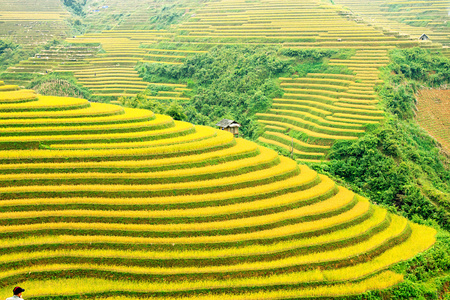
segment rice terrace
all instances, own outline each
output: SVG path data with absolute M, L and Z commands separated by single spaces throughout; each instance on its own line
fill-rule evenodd
M 307 299 L 385 300 L 390 299 L 450 299 L 450 125 L 449 104 L 450 60 L 450 3 L 439 0 L 201 0 L 40 0 L 0 0 L 0 299 L 96 299 L 115 300 L 138 299 L 227 299 L 232 300 Z

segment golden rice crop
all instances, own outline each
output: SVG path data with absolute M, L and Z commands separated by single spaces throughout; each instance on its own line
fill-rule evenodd
M 166 178 L 204 175 L 225 172 L 233 173 L 234 171 L 252 166 L 256 168 L 261 164 L 265 164 L 277 160 L 278 155 L 275 151 L 264 148 L 260 148 L 260 154 L 256 156 L 216 165 L 194 168 L 178 170 L 173 170 L 154 172 L 136 173 L 93 173 L 89 172 L 83 173 L 68 173 L 62 174 L 58 173 L 38 174 L 14 174 L 0 175 L 0 181 L 9 180 L 13 181 L 20 180 L 37 180 L 41 179 L 52 180 L 60 179 L 62 176 L 69 184 L 72 179 L 112 179 L 131 178 L 156 179 L 160 178 L 162 180 Z
M 309 136 L 319 138 L 335 140 L 345 140 L 356 139 L 359 137 L 353 136 L 341 136 L 332 134 L 328 134 L 317 132 L 301 127 L 299 127 L 290 123 L 281 122 L 275 121 L 269 123 L 271 124 L 278 125 L 285 125 L 290 127 L 290 128 L 300 132 L 302 132 Z M 269 117 L 272 115 L 268 114 L 258 114 L 258 116 L 265 116 Z M 282 116 L 286 118 L 288 117 Z
M 370 121 L 380 121 L 384 119 L 385 118 L 381 115 L 364 115 L 358 114 L 346 113 L 342 112 L 344 113 L 336 113 L 332 116 L 339 117 L 347 118 L 351 119 L 355 119 L 356 122 L 359 118 L 359 120 Z
M 76 159 L 86 158 L 99 157 L 106 158 L 120 157 L 147 156 L 169 154 L 176 153 L 181 154 L 188 151 L 207 149 L 213 147 L 229 145 L 235 140 L 232 134 L 225 131 L 219 131 L 216 137 L 187 144 L 180 144 L 157 147 L 129 149 L 121 149 L 81 150 L 72 151 L 70 150 L 50 151 L 44 150 L 28 150 L 12 151 L 6 150 L 0 152 L 0 160 L 41 159 L 56 159 L 60 158 L 66 160 L 70 158 L 78 158 Z
M 55 111 L 0 113 L 0 134 L 48 132 L 34 140 L 53 138 L 57 144 L 51 150 L 0 150 L 0 183 L 0 195 L 22 193 L 25 199 L 0 200 L 2 248 L 0 277 L 5 283 L 18 279 L 32 297 L 85 294 L 89 297 L 103 296 L 110 300 L 124 300 L 132 297 L 120 295 L 132 290 L 170 299 L 275 299 L 346 296 L 396 285 L 403 277 L 385 270 L 392 264 L 409 258 L 433 244 L 435 232 L 390 215 L 383 209 L 370 206 L 369 202 L 305 166 L 301 166 L 251 142 L 233 138 L 232 134 L 201 126 L 179 125 L 171 129 L 152 130 L 162 139 L 135 142 L 105 140 L 111 137 L 142 137 L 142 133 L 118 133 L 124 131 L 140 131 L 141 125 L 161 124 L 162 118 L 151 113 L 131 115 L 129 109 L 93 103 L 90 107 Z M 383 54 L 376 56 L 359 53 L 348 61 L 331 59 L 330 64 L 346 63 L 356 75 L 326 74 L 309 74 L 304 78 L 281 79 L 284 87 L 302 87 L 285 93 L 283 99 L 274 99 L 275 110 L 261 117 L 276 130 L 265 136 L 283 142 L 291 138 L 283 130 L 289 128 L 303 132 L 309 142 L 330 143 L 347 133 L 359 135 L 362 124 L 380 121 L 383 117 L 376 107 L 372 88 L 377 81 L 374 67 L 384 58 L 388 44 L 399 44 L 394 37 L 383 37 L 382 31 L 367 27 L 361 28 L 341 17 L 337 8 L 310 0 L 303 3 L 229 1 L 209 2 L 187 23 L 180 26 L 188 35 L 176 37 L 175 31 L 113 30 L 89 34 L 69 41 L 101 44 L 107 53 L 91 60 L 96 66 L 78 64 L 68 67 L 80 70 L 78 79 L 98 95 L 134 95 L 147 86 L 129 63 L 154 57 L 156 63 L 208 51 L 149 49 L 161 41 L 176 49 L 182 40 L 196 40 L 200 49 L 252 36 L 255 43 L 275 43 L 285 38 L 291 41 L 282 46 L 299 48 L 321 45 L 333 47 L 358 47 L 362 40 L 373 38 L 368 47 L 383 48 Z M 177 91 L 188 87 L 184 84 L 155 83 L 176 92 L 162 92 L 151 99 L 164 100 L 175 97 L 181 101 L 189 101 Z M 300 152 L 297 157 L 325 156 L 327 146 L 317 146 L 296 139 L 297 148 L 305 147 L 318 153 Z M 58 131 L 79 132 L 86 144 L 68 144 L 75 134 L 64 136 Z M 136 267 L 124 265 L 125 260 L 150 260 Z M 88 134 L 93 127 L 113 134 Z M 24 268 L 8 268 L 25 258 Z M 123 61 L 127 66 L 98 68 Z M 158 184 L 144 184 L 144 179 L 164 181 Z M 56 279 L 63 272 L 76 278 Z M 180 195 L 182 189 L 200 193 Z M 101 197 L 78 197 L 93 192 Z M 129 184 L 113 185 L 114 180 L 122 183 L 130 178 Z M 37 186 L 39 180 L 48 183 L 53 186 Z M 0 137 L 6 141 L 20 141 L 12 137 Z M 82 185 L 80 181 L 105 183 L 109 183 Z M 202 264 L 194 265 L 195 259 L 204 260 Z M 341 268 L 335 261 L 351 266 Z M 274 111 L 283 121 L 274 120 Z M 336 42 L 337 37 L 344 37 L 344 42 Z M 99 274 L 108 279 L 92 278 Z M 0 289 L 0 294 L 9 293 L 6 289 Z M 324 25 L 334 29 L 322 31 Z M 182 126 L 190 129 L 179 133 Z M 143 197 L 147 191 L 153 197 Z
M 340 85 L 336 85 L 321 83 L 313 83 L 293 82 L 283 82 L 279 84 L 281 85 L 279 86 L 284 87 L 288 86 L 292 88 L 284 88 L 285 90 L 298 89 L 313 89 L 337 91 L 338 92 L 346 91 L 349 88 Z
M 282 80 L 281 85 L 285 84 L 296 83 L 332 83 L 336 85 L 342 85 L 346 86 L 350 85 L 355 82 L 353 80 L 345 79 L 326 78 L 314 77 L 309 77 L 308 73 L 307 77 L 297 78 L 288 78 L 280 77 L 279 80 Z M 349 78 L 353 79 L 353 76 Z
M 90 74 L 99 73 L 97 74 L 110 73 L 114 74 L 121 73 L 126 73 L 137 74 L 135 70 L 132 68 L 128 69 L 124 68 L 113 68 L 115 67 L 109 68 L 97 68 L 93 67 L 85 70 L 81 69 L 75 72 L 75 75 L 82 74 Z
M 331 273 L 326 277 L 332 280 L 338 280 L 350 272 L 357 278 L 365 276 L 365 275 L 379 271 L 395 263 L 412 258 L 414 256 L 418 253 L 424 251 L 433 245 L 436 240 L 435 236 L 437 231 L 431 228 L 411 223 L 410 224 L 412 231 L 411 236 L 404 242 L 394 247 L 389 249 L 382 254 L 367 262 L 353 266 L 339 269 L 336 269 L 335 272 Z
M 394 220 L 388 228 L 380 233 L 375 234 L 367 240 L 361 242 L 356 244 L 335 249 L 296 255 L 284 258 L 267 261 L 250 262 L 233 265 L 194 267 L 147 268 L 148 273 L 170 274 L 217 273 L 217 272 L 224 273 L 254 270 L 257 271 L 283 268 L 337 261 L 344 261 L 356 256 L 364 254 L 383 245 L 388 242 L 394 237 L 399 236 L 405 228 L 407 220 L 399 218 Z M 89 257 L 94 258 L 98 257 L 126 259 L 155 259 L 154 252 L 138 251 L 96 250 L 84 251 L 82 250 L 58 250 L 54 251 L 40 251 L 27 254 L 27 259 L 39 259 L 51 257 L 77 257 L 84 258 Z M 25 253 L 4 254 L 0 259 L 0 263 L 6 263 L 22 261 Z
M 96 88 L 118 88 L 118 87 L 130 89 L 135 88 L 147 87 L 148 83 L 138 79 L 134 80 L 134 79 L 125 80 L 117 79 L 119 78 L 108 80 L 100 77 L 96 80 L 89 80 L 81 79 L 79 80 L 83 85 L 93 89 Z
M 121 205 L 128 204 L 138 205 L 141 204 L 165 204 L 207 202 L 219 201 L 236 198 L 244 198 L 258 196 L 264 196 L 268 193 L 274 193 L 304 185 L 313 184 L 317 181 L 317 173 L 304 166 L 300 166 L 301 171 L 301 175 L 291 177 L 285 180 L 258 186 L 232 190 L 211 194 L 185 195 L 165 197 L 137 198 L 132 198 L 132 203 L 130 198 L 115 198 L 115 200 L 111 198 L 82 198 L 78 197 L 64 198 L 60 198 L 26 199 L 2 201 L 1 204 L 7 206 L 21 203 L 27 205 L 38 204 L 65 204 L 76 203 Z
M 187 135 L 180 136 L 175 139 L 172 137 L 150 141 L 138 142 L 110 143 L 97 143 L 93 144 L 89 143 L 83 144 L 60 144 L 52 145 L 52 149 L 108 149 L 115 148 L 113 149 L 134 148 L 154 147 L 157 146 L 170 145 L 186 143 L 212 138 L 217 136 L 217 132 L 210 127 L 196 125 L 195 128 L 195 132 Z
M 148 96 L 147 99 L 166 100 L 174 99 L 181 100 L 189 100 L 191 99 L 186 97 L 172 96 L 173 97 L 165 96 Z
M 0 128 L 0 134 L 9 133 L 7 134 L 16 133 L 27 133 L 29 134 L 35 132 L 50 134 L 56 132 L 66 132 L 70 137 L 70 134 L 76 133 L 80 134 L 81 132 L 86 131 L 93 130 L 97 132 L 101 130 L 105 132 L 102 134 L 108 134 L 108 131 L 112 131 L 120 129 L 124 131 L 128 130 L 130 131 L 145 129 L 152 130 L 152 127 L 157 127 L 163 125 L 168 125 L 173 123 L 173 119 L 169 116 L 163 115 L 156 115 L 156 118 L 152 120 L 139 122 L 116 124 L 111 124 L 103 125 L 95 124 L 95 126 L 91 125 L 65 126 L 57 126 L 35 127 L 19 127 L 5 128 L 7 129 Z M 88 136 L 95 138 L 95 135 L 91 134 Z M 159 131 L 164 134 L 164 130 Z M 25 141 L 27 138 L 22 137 Z M 47 137 L 43 136 L 42 138 L 44 139 Z
M 35 110 L 50 109 L 66 109 L 71 108 L 84 107 L 89 106 L 89 102 L 86 100 L 78 98 L 61 97 L 45 96 L 39 96 L 39 100 L 37 101 L 13 104 L 5 104 L 0 106 L 0 111 L 8 111 L 15 110 L 19 111 L 22 110 L 30 110 L 37 109 Z
M 258 140 L 259 141 L 263 143 L 274 145 L 285 149 L 289 151 L 293 151 L 293 153 L 301 155 L 305 157 L 311 156 L 314 157 L 318 156 L 323 157 L 325 157 L 325 154 L 320 152 L 309 152 L 301 151 L 295 148 L 293 150 L 288 146 L 282 143 L 275 140 L 269 139 L 270 138 L 259 137 Z M 271 134 L 273 133 L 271 132 L 270 132 Z
M 158 94 L 164 94 L 171 95 L 175 95 L 177 96 L 182 94 L 182 92 L 178 92 L 166 91 L 158 91 Z
M 244 212 L 248 209 L 255 211 L 258 210 L 278 207 L 283 204 L 297 203 L 322 195 L 325 186 L 329 192 L 331 186 L 319 185 L 314 188 L 320 190 L 319 194 L 315 191 L 307 191 L 300 196 L 296 193 L 288 194 L 285 198 L 275 197 L 263 200 L 250 202 L 238 205 L 234 204 L 225 206 L 178 210 L 150 211 L 141 211 L 137 217 L 135 211 L 105 211 L 83 210 L 47 211 L 30 212 L 4 213 L 0 213 L 0 219 L 17 219 L 43 217 L 53 216 L 58 217 L 91 217 L 96 216 L 100 217 L 123 218 L 136 218 L 195 217 L 234 214 Z M 282 220 L 292 219 L 320 214 L 344 207 L 352 202 L 355 195 L 347 190 L 341 190 L 337 195 L 322 201 L 300 208 L 272 214 L 270 220 L 267 219 L 267 215 L 247 218 L 238 224 L 233 220 L 222 222 L 225 228 L 232 228 L 236 226 L 252 226 L 269 222 L 278 222 Z M 199 230 L 207 230 L 207 227 L 215 228 L 220 227 L 213 224 L 201 223 L 204 225 L 191 224 L 184 228 L 194 226 L 198 226 Z M 273 201 L 284 201 L 280 203 Z M 133 200 L 129 200 L 131 205 Z
M 313 106 L 317 106 L 335 112 L 335 115 L 340 113 L 355 115 L 358 117 L 367 115 L 382 118 L 383 111 L 378 111 L 362 109 L 350 108 L 342 108 L 332 105 L 328 105 L 323 103 L 304 100 L 298 100 L 297 102 L 300 104 L 309 104 Z M 290 106 L 295 108 L 296 104 L 278 104 L 277 102 L 276 106 L 279 106 L 288 107 Z M 286 100 L 284 99 L 273 99 L 276 100 Z
M 368 233 L 371 230 L 386 221 L 387 211 L 375 207 L 373 216 L 366 220 L 349 228 L 334 231 L 316 236 L 307 237 L 300 239 L 295 239 L 263 245 L 259 244 L 255 244 L 246 246 L 221 248 L 216 249 L 186 250 L 149 251 L 145 251 L 145 254 L 155 259 L 183 259 L 196 258 L 200 259 L 209 258 L 223 258 L 239 256 L 262 255 L 300 248 L 306 248 L 314 246 L 332 245 L 338 242 L 356 238 Z M 147 238 L 139 237 L 109 236 L 84 236 L 61 235 L 57 236 L 35 236 L 27 238 L 11 239 L 3 239 L 1 248 L 38 245 L 55 244 L 61 245 L 68 244 L 118 243 L 121 244 L 150 244 L 153 242 Z M 106 255 L 112 256 L 117 250 L 98 250 L 99 256 Z M 126 256 L 128 252 L 118 251 L 117 254 L 121 252 Z
M 149 85 L 163 86 L 178 87 L 186 88 L 188 86 L 185 84 L 180 84 L 164 83 L 149 83 Z
M 314 148 L 321 149 L 325 150 L 330 149 L 330 146 L 326 146 L 309 144 L 299 140 L 293 138 L 282 133 L 276 132 L 270 132 L 270 135 L 278 137 L 289 141 L 294 142 L 294 149 L 296 144 L 306 148 Z M 267 124 L 271 124 L 275 123 L 276 124 L 281 124 L 277 122 L 267 122 Z M 309 152 L 303 152 L 302 153 L 309 154 L 313 154 L 315 153 Z M 283 144 L 281 144 L 285 147 L 289 145 Z
M 359 294 L 372 290 L 384 289 L 395 285 L 403 280 L 403 276 L 390 271 L 386 271 L 362 281 L 338 284 L 331 286 L 325 286 L 307 287 L 284 290 L 238 293 L 240 294 L 219 294 L 201 295 L 173 297 L 163 297 L 167 300 L 188 300 L 192 299 L 201 300 L 265 300 L 288 299 L 292 299 L 300 297 L 332 297 Z M 106 297 L 105 300 L 130 300 L 135 298 L 124 296 L 116 296 L 112 297 Z M 152 298 L 145 298 L 151 300 L 159 300 L 159 298 Z M 87 284 L 88 280 L 84 280 L 84 284 Z
M 309 221 L 292 225 L 286 225 L 274 228 L 250 232 L 215 236 L 214 235 L 185 237 L 181 236 L 177 237 L 151 237 L 146 240 L 153 244 L 168 244 L 172 243 L 179 244 L 212 244 L 273 239 L 314 232 L 332 230 L 333 227 L 354 221 L 371 212 L 367 201 L 360 201 L 351 209 L 338 215 L 314 221 Z M 53 223 L 37 224 L 15 225 L 0 227 L 0 233 L 23 233 L 31 231 L 54 230 L 99 230 L 141 232 L 156 232 L 155 229 L 161 228 L 161 233 L 178 232 L 183 229 L 185 225 L 189 226 L 189 224 L 171 224 L 167 226 L 161 225 L 137 224 L 95 223 Z M 206 230 L 218 230 L 223 229 L 212 226 Z M 197 226 L 204 223 L 198 223 Z M 219 222 L 211 222 L 216 224 Z M 160 227 L 156 226 L 163 226 L 166 228 Z
M 316 124 L 315 127 L 325 130 L 341 132 L 347 132 L 360 133 L 365 131 L 363 130 L 342 128 L 338 126 L 348 126 L 348 124 L 341 123 L 335 122 L 331 122 L 321 117 L 311 114 L 307 112 L 278 109 L 273 109 L 267 112 L 272 113 L 278 116 L 295 121 L 304 123 L 309 125 Z
M 153 57 L 170 58 L 174 58 L 183 59 L 187 57 L 183 55 L 174 55 L 158 54 L 148 54 L 144 57 Z
M 367 120 L 361 120 L 345 118 L 341 118 L 332 116 L 327 116 L 326 119 L 328 119 L 332 121 L 343 122 L 351 124 L 361 124 L 373 123 L 371 124 L 379 123 L 379 121 Z
M 178 53 L 191 53 L 195 54 L 200 53 L 208 53 L 208 51 L 192 50 L 186 50 L 168 49 L 160 49 L 148 48 L 144 48 L 149 52 L 169 52 Z
M 106 116 L 118 114 L 122 114 L 125 110 L 121 107 L 116 105 L 99 103 L 90 103 L 90 106 L 82 109 L 55 111 L 23 112 L 18 113 L 16 112 L 0 112 L 0 119 L 18 119 L 51 118 L 70 118 L 87 117 Z
M 301 92 L 307 93 L 311 93 L 315 90 L 311 91 L 310 89 L 306 88 L 282 88 L 286 91 L 293 93 L 303 93 Z M 341 92 L 337 92 L 326 90 L 322 91 L 317 91 L 315 92 L 320 92 L 322 95 L 336 98 L 339 97 L 340 93 Z
M 258 150 L 257 145 L 242 139 L 237 139 L 235 145 L 219 150 L 198 154 L 192 154 L 188 156 L 183 156 L 146 160 L 132 160 L 110 161 L 88 162 L 76 162 L 54 163 L 31 163 L 9 164 L 0 164 L 0 170 L 9 169 L 25 169 L 30 171 L 34 169 L 38 170 L 43 168 L 46 169 L 59 169 L 64 168 L 76 170 L 77 169 L 102 168 L 135 168 L 139 167 L 146 168 L 155 168 L 157 167 L 199 163 L 200 162 L 205 162 L 219 158 L 225 158 L 228 156 L 232 157 L 237 155 L 241 155 L 254 152 Z M 208 142 L 212 141 L 220 144 L 221 139 L 226 138 L 224 143 L 228 143 L 233 140 L 232 135 L 223 131 L 216 131 L 217 134 L 213 136 L 213 138 L 204 140 Z M 72 151 L 67 151 L 66 155 L 75 153 Z M 37 153 L 37 151 L 31 151 L 27 154 Z M 98 151 L 94 152 L 88 151 L 89 152 L 98 154 Z M 126 150 L 122 154 L 128 153 Z M 193 142 L 188 145 L 192 146 Z M 85 157 L 89 157 L 87 153 Z M 47 150 L 45 154 L 49 153 Z
M 347 93 L 343 92 L 345 93 L 341 93 L 341 97 L 340 98 L 346 97 L 353 98 L 369 100 L 373 100 L 378 99 L 378 98 L 379 97 L 372 92 L 369 94 L 361 92 L 356 93 L 358 94 Z
M 345 268 L 325 270 L 321 271 L 317 270 L 290 273 L 279 275 L 274 275 L 266 277 L 259 277 L 219 280 L 195 281 L 190 281 L 189 284 L 190 289 L 197 289 L 207 282 L 206 286 L 216 288 L 226 286 L 226 287 L 237 286 L 260 286 L 285 285 L 312 282 L 319 282 L 330 283 L 334 281 L 339 282 L 357 280 L 370 274 L 370 270 L 376 269 L 378 266 L 371 261 L 357 265 Z M 118 272 L 124 272 L 133 274 L 149 274 L 149 269 L 136 267 L 114 266 L 86 265 L 79 264 L 79 265 L 66 264 L 64 265 L 52 265 L 33 267 L 26 267 L 20 270 L 5 271 L 0 273 L 0 277 L 4 277 L 22 273 L 35 272 L 43 270 L 61 270 L 65 269 L 72 270 L 82 269 L 87 270 L 100 270 Z M 176 283 L 172 282 L 169 287 L 176 289 L 181 287 L 185 282 Z M 160 274 L 165 273 L 160 269 L 155 269 L 156 274 Z M 377 258 L 386 257 L 386 253 L 391 252 L 388 250 Z M 400 257 L 396 257 L 389 261 L 398 261 Z M 166 273 L 167 274 L 173 274 L 173 268 Z M 408 254 L 405 254 L 400 256 L 407 259 Z M 357 273 L 350 272 L 354 270 L 362 271 Z
M 381 113 L 383 112 L 376 107 L 377 106 L 372 105 L 357 103 L 358 104 L 343 102 L 336 102 L 335 104 L 337 107 L 348 108 L 364 109 L 376 111 L 377 111 Z
M 89 134 L 84 135 L 76 134 L 58 135 L 36 136 L 18 136 L 0 137 L 0 142 L 5 141 L 11 142 L 20 141 L 45 141 L 49 143 L 56 142 L 71 141 L 96 140 L 101 141 L 115 139 L 124 139 L 124 140 L 136 138 L 144 138 L 153 136 L 156 137 L 160 135 L 175 133 L 194 129 L 191 123 L 175 121 L 175 126 L 159 130 L 152 130 L 150 126 L 147 131 L 130 132 L 120 133 Z M 165 116 L 151 121 L 143 122 L 149 124 L 156 124 L 152 126 L 155 126 L 162 124 L 169 124 L 173 122 L 170 116 Z M 106 125 L 107 128 L 110 125 Z M 112 125 L 113 127 L 118 125 Z
M 89 191 L 94 191 L 106 189 L 111 192 L 128 191 L 158 191 L 184 189 L 199 189 L 216 186 L 219 190 L 220 187 L 241 183 L 250 183 L 254 181 L 267 179 L 292 172 L 297 169 L 297 163 L 282 156 L 281 163 L 273 167 L 266 169 L 248 173 L 236 176 L 217 179 L 213 179 L 205 181 L 200 181 L 176 183 L 141 185 L 102 185 L 98 184 L 86 185 L 72 185 L 50 186 L 33 186 L 25 187 L 15 186 L 0 188 L 0 194 L 12 193 L 35 192 L 40 192 Z
M 295 110 L 301 111 L 303 107 L 307 107 L 313 111 L 318 111 L 326 115 L 331 115 L 336 108 L 332 105 L 321 102 L 316 101 L 304 100 L 295 99 L 297 95 L 295 94 L 285 94 L 285 96 L 295 98 L 293 99 L 289 98 L 274 98 L 274 103 L 273 107 L 279 107 L 284 108 L 284 107 L 288 108 L 291 107 Z M 288 103 L 290 104 L 283 104 Z
M 16 91 L 10 91 L 0 92 L 0 103 L 16 102 L 26 100 L 37 100 L 37 95 L 34 91 L 30 90 L 20 90 Z
M 17 126 L 51 126 L 77 124 L 90 124 L 94 125 L 101 124 L 107 124 L 122 123 L 148 120 L 155 117 L 154 113 L 148 110 L 128 108 L 122 108 L 124 113 L 119 115 L 115 114 L 108 116 L 89 117 L 71 118 L 61 118 L 39 119 L 33 119 L 32 124 L 30 124 L 30 120 L 24 119 L 8 119 L 0 120 L 0 126 L 4 127 Z
M 122 81 L 120 80 L 129 81 L 135 81 L 140 82 L 139 78 L 140 78 L 138 73 L 134 73 L 109 71 L 107 72 L 109 73 L 92 71 L 88 73 L 78 73 L 75 75 L 81 83 L 82 82 L 91 82 L 106 81 L 117 80 Z
M 4 85 L 0 86 L 0 92 L 10 91 L 14 91 L 19 90 L 19 87 L 16 85 Z
M 162 283 L 153 281 L 152 283 L 133 281 L 122 281 L 90 278 L 39 280 L 34 281 L 28 280 L 20 285 L 29 287 L 30 295 L 48 296 L 53 295 L 95 294 L 110 291 L 124 291 L 137 290 L 141 292 L 158 292 L 162 290 L 166 292 L 187 291 L 191 292 L 203 289 L 209 290 L 223 288 L 256 287 L 282 285 L 286 285 L 310 281 L 325 281 L 319 271 L 314 270 L 306 273 L 295 273 L 282 276 L 278 275 L 274 276 L 216 281 L 207 280 L 203 281 Z M 205 296 L 195 295 L 195 299 L 256 299 L 279 299 L 303 296 L 318 296 L 322 295 L 333 296 L 362 293 L 368 290 L 385 288 L 394 285 L 402 280 L 403 276 L 390 271 L 386 271 L 359 282 L 343 283 L 330 286 L 309 287 L 275 291 L 268 291 L 230 295 L 224 294 Z M 51 265 L 48 270 L 56 270 L 73 269 L 67 265 Z M 4 272 L 5 276 L 12 276 L 19 272 Z M 10 291 L 4 288 L 1 294 L 8 295 Z M 41 267 L 35 267 L 36 272 L 46 270 Z M 184 297 L 179 299 L 193 299 Z M 115 297 L 111 299 L 124 299 Z M 288 275 L 292 276 L 289 280 Z

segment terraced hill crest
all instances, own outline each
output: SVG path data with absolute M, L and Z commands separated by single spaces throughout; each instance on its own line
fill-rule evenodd
M 226 0 L 202 3 L 180 3 L 176 10 L 182 12 L 188 17 L 178 24 L 162 29 L 151 29 L 138 27 L 149 21 L 149 16 L 156 13 L 155 5 L 143 0 L 138 11 L 131 13 L 121 2 L 109 0 L 88 16 L 86 22 L 93 22 L 92 18 L 105 18 L 121 11 L 127 14 L 118 24 L 112 23 L 109 30 L 97 30 L 65 40 L 71 46 L 57 46 L 42 51 L 34 57 L 9 68 L 1 77 L 9 84 L 27 85 L 33 76 L 51 73 L 71 73 L 80 85 L 88 89 L 97 97 L 107 97 L 114 101 L 119 97 L 132 97 L 150 90 L 158 90 L 146 97 L 152 101 L 190 103 L 192 86 L 187 87 L 187 79 L 159 78 L 147 78 L 139 71 L 141 64 L 172 67 L 186 65 L 188 57 L 205 54 L 215 46 L 233 44 L 272 45 L 293 49 L 309 49 L 319 47 L 323 49 L 353 49 L 355 55 L 345 59 L 330 59 L 329 65 L 346 68 L 354 74 L 332 74 L 310 73 L 304 77 L 280 78 L 285 96 L 273 99 L 271 110 L 257 116 L 258 122 L 264 126 L 264 132 L 258 140 L 263 144 L 285 152 L 292 152 L 292 157 L 301 162 L 318 162 L 326 160 L 329 150 L 335 141 L 356 139 L 364 134 L 367 125 L 379 123 L 385 118 L 374 87 L 381 82 L 378 69 L 389 64 L 388 51 L 394 48 L 419 46 L 442 50 L 442 42 L 449 38 L 441 33 L 441 43 L 424 43 L 405 35 L 368 22 L 362 23 L 354 16 L 346 16 L 347 6 L 369 9 L 370 5 L 363 3 L 359 5 L 354 1 L 338 1 L 335 6 L 332 2 L 312 0 L 299 2 L 295 1 L 260 0 L 256 1 Z M 140 18 L 133 13 L 144 14 Z M 104 51 L 98 52 L 99 44 Z M 434 32 L 430 37 L 435 41 Z
M 0 184 L 1 296 L 9 295 L 9 285 L 16 284 L 27 287 L 27 299 L 41 299 L 51 296 L 84 296 L 88 298 L 121 296 L 131 299 L 138 295 L 149 297 L 208 299 L 278 299 L 345 296 L 390 287 L 402 281 L 402 276 L 386 269 L 391 265 L 410 258 L 432 246 L 435 241 L 435 231 L 392 214 L 348 190 L 335 184 L 331 179 L 255 143 L 235 138 L 230 133 L 203 126 L 196 126 L 147 111 L 71 98 L 48 97 L 0 83 Z

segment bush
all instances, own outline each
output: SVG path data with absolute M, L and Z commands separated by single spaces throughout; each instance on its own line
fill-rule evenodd
M 429 50 L 417 47 L 405 49 L 395 49 L 390 52 L 392 63 L 384 69 L 385 76 L 385 84 L 379 88 L 379 93 L 384 99 L 387 110 L 403 119 L 410 119 L 414 117 L 415 101 L 414 93 L 422 86 L 431 87 L 439 87 L 443 85 L 447 85 L 450 81 L 450 60 L 439 53 L 433 53 Z

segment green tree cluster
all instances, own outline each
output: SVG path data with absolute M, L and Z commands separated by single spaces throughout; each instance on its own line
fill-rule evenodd
M 84 16 L 85 14 L 84 10 L 83 10 L 85 5 L 87 4 L 87 0 L 63 0 L 63 4 L 67 7 L 75 14 L 80 16 Z
M 19 45 L 14 43 L 10 41 L 0 40 L 0 72 L 5 70 L 10 66 L 16 64 L 21 61 L 24 57 L 26 57 L 30 56 L 31 52 L 26 51 L 22 49 Z
M 147 96 L 153 94 L 150 92 L 146 92 L 138 94 L 134 97 L 120 97 L 118 100 L 123 106 L 135 108 L 147 109 L 159 114 L 165 114 L 171 116 L 175 120 L 185 121 L 188 118 L 184 112 L 184 108 L 176 101 L 171 102 L 167 107 L 167 105 L 163 105 L 159 102 L 148 98 Z
M 150 25 L 151 23 L 150 29 L 165 29 L 171 25 L 180 22 L 184 15 L 184 11 L 182 11 L 178 5 L 172 4 L 174 5 L 165 5 L 157 10 L 155 15 L 150 18 Z
M 448 159 L 440 153 L 435 141 L 420 128 L 414 124 L 402 121 L 393 116 L 384 124 L 355 141 L 342 141 L 334 144 L 329 154 L 330 162 L 322 165 L 321 169 L 346 182 L 355 190 L 367 196 L 375 202 L 384 205 L 394 206 L 403 214 L 412 218 L 415 214 L 425 219 L 433 219 L 446 229 L 450 229 L 448 211 L 450 211 L 450 172 L 448 168 Z
M 267 111 L 271 106 L 273 98 L 282 96 L 283 92 L 279 85 L 278 78 L 284 76 L 303 76 L 310 72 L 333 73 L 352 73 L 347 69 L 341 66 L 329 66 L 326 62 L 326 58 L 346 58 L 355 53 L 353 49 L 290 49 L 273 46 L 235 45 L 222 45 L 211 48 L 207 53 L 194 55 L 186 59 L 182 65 L 155 64 L 143 64 L 137 68 L 144 80 L 150 82 L 170 82 L 174 83 L 187 82 L 193 90 L 191 102 L 183 105 L 189 122 L 197 124 L 214 126 L 217 122 L 224 118 L 233 119 L 243 125 L 240 131 L 247 139 L 256 139 L 262 132 L 262 128 L 256 120 L 255 113 Z
M 393 49 L 390 54 L 392 63 L 385 68 L 385 75 L 384 77 L 385 83 L 379 90 L 380 95 L 384 98 L 387 110 L 403 119 L 410 119 L 414 117 L 415 105 L 415 98 L 414 94 L 421 87 L 437 87 L 450 83 L 450 59 L 442 55 L 438 52 L 432 52 L 431 50 L 417 47 L 405 49 Z
M 266 111 L 271 105 L 271 98 L 282 96 L 282 92 L 277 83 L 277 78 L 283 74 L 292 71 L 292 60 L 278 55 L 278 48 L 250 46 L 233 45 L 212 48 L 208 53 L 195 55 L 187 59 L 183 65 L 145 64 L 138 69 L 145 81 L 156 82 L 160 81 L 171 82 L 188 82 L 190 87 L 194 89 L 191 102 L 184 105 L 185 112 L 188 121 L 197 124 L 212 126 L 223 118 L 233 119 L 242 124 L 242 134 L 251 139 L 255 138 L 261 130 L 255 118 L 255 113 Z
M 93 97 L 90 91 L 86 88 L 77 83 L 76 79 L 70 74 L 65 75 L 61 73 L 53 73 L 46 76 L 41 76 L 33 79 L 27 87 L 27 88 L 35 90 L 38 93 L 45 95 L 57 96 L 66 97 L 74 97 L 86 99 L 92 101 L 98 100 L 94 97 Z
M 193 97 L 190 104 L 185 105 L 185 112 L 190 122 L 212 126 L 223 118 L 234 119 L 243 125 L 241 131 L 248 139 L 256 139 L 262 130 L 254 117 L 257 112 L 264 112 L 269 109 L 273 98 L 282 96 L 282 91 L 278 84 L 278 77 L 287 75 L 303 73 L 309 70 L 316 70 L 341 73 L 341 68 L 331 69 L 324 63 L 324 59 L 340 55 L 348 55 L 347 51 L 324 49 L 313 49 L 297 50 L 263 46 L 228 45 L 213 47 L 208 53 L 195 55 L 187 59 L 182 65 L 144 64 L 137 69 L 145 80 L 151 82 L 188 82 L 193 90 Z

